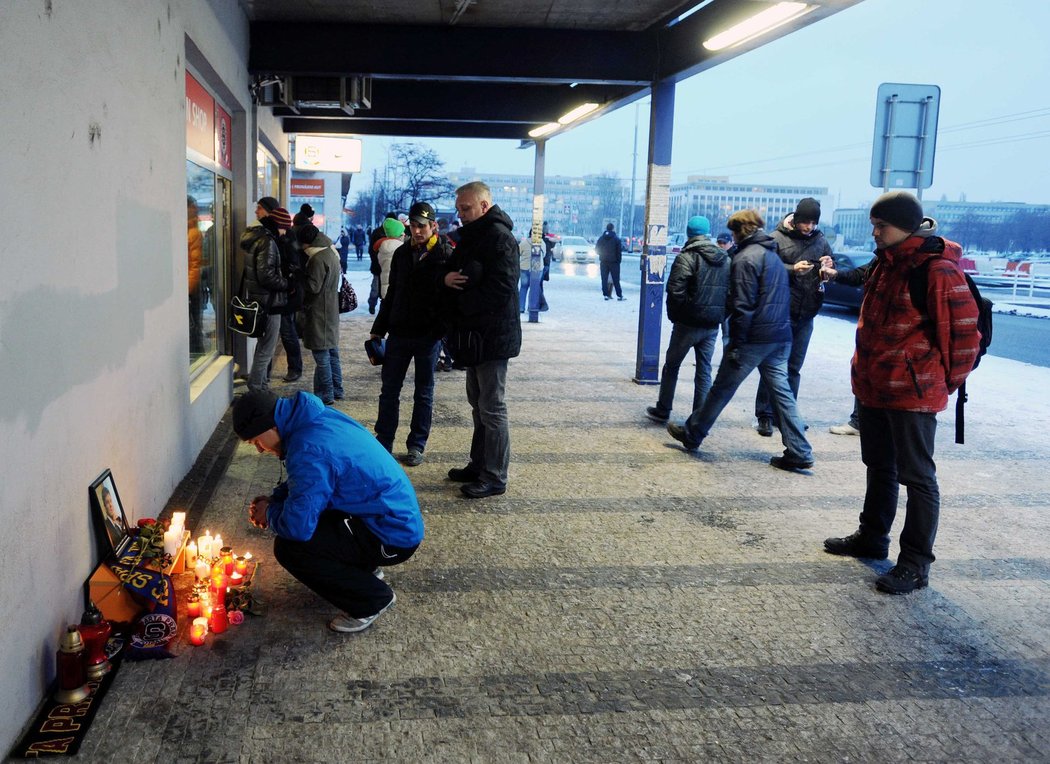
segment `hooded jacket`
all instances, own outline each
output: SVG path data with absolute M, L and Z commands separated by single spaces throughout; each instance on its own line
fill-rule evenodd
M 807 236 L 792 227 L 793 213 L 782 220 L 772 235 L 778 246 L 778 254 L 787 267 L 791 294 L 790 316 L 792 321 L 811 320 L 819 311 L 823 302 L 824 293 L 819 290 L 820 281 L 819 270 L 821 256 L 832 256 L 832 250 L 820 229 L 815 229 Z M 791 266 L 800 261 L 813 262 L 814 267 L 806 273 L 795 273 Z
M 865 284 L 865 293 L 857 325 L 856 348 L 851 367 L 852 387 L 861 404 L 869 407 L 935 413 L 945 409 L 949 397 L 965 380 L 977 357 L 980 335 L 977 325 L 978 309 L 958 264 L 961 248 L 958 244 L 934 235 L 936 222 L 926 217 L 917 232 L 903 242 L 883 250 L 877 250 L 875 264 Z M 926 267 L 926 315 L 919 312 L 910 293 L 910 279 L 913 269 Z M 937 257 L 924 267 L 925 260 Z
M 668 318 L 673 322 L 696 328 L 713 328 L 719 326 L 725 317 L 730 268 L 730 262 L 727 253 L 716 245 L 705 235 L 690 238 L 675 259 L 668 277 L 666 306 Z
M 281 312 L 287 303 L 289 282 L 281 273 L 281 261 L 277 243 L 273 235 L 262 225 L 251 225 L 243 233 L 240 242 L 241 249 L 246 253 L 243 292 L 248 301 L 257 301 L 266 312 L 272 314 Z
M 389 333 L 398 337 L 429 338 L 436 340 L 445 334 L 439 308 L 440 295 L 447 262 L 453 250 L 446 236 L 435 236 L 428 244 L 418 248 L 410 239 L 395 251 L 391 262 L 388 287 L 371 330 L 371 334 L 382 337 Z
M 303 330 L 303 345 L 311 350 L 328 350 L 339 347 L 339 295 L 342 279 L 341 267 L 338 255 L 332 246 L 332 240 L 319 231 L 313 242 L 303 249 L 307 257 L 304 279 L 304 300 L 305 320 Z
M 279 399 L 273 416 L 280 438 L 288 480 L 275 488 L 267 510 L 269 527 L 281 538 L 304 541 L 313 537 L 321 511 L 336 510 L 360 519 L 384 544 L 403 549 L 412 548 L 421 543 L 424 533 L 423 522 L 414 490 L 405 472 L 374 436 L 357 422 L 336 409 L 324 406 L 320 399 L 306 392 L 299 392 L 294 397 Z
M 380 285 L 380 298 L 385 299 L 389 281 L 390 271 L 390 265 L 395 251 L 404 244 L 404 240 L 400 238 L 385 237 L 378 240 L 376 244 L 376 261 L 379 267 Z
M 516 357 L 520 353 L 521 333 L 519 310 L 519 246 L 512 232 L 513 222 L 497 205 L 493 205 L 485 214 L 459 229 L 460 239 L 449 260 L 445 272 L 459 271 L 470 279 L 462 290 L 444 289 L 447 317 L 453 328 L 477 330 L 483 341 L 482 362 Z
M 787 273 L 776 251 L 776 242 L 764 230 L 760 230 L 738 243 L 736 252 L 731 256 L 730 285 L 728 309 L 730 313 L 730 344 L 733 348 L 748 344 L 791 342 L 792 334 L 789 315 L 790 295 Z
M 606 230 L 598 239 L 595 244 L 595 249 L 598 254 L 600 262 L 608 264 L 620 263 L 622 258 L 622 243 L 615 232 Z

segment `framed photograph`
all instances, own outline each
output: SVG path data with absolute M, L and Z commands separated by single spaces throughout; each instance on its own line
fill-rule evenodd
M 119 498 L 112 472 L 107 468 L 91 485 L 89 491 L 96 516 L 100 521 L 112 552 L 118 557 L 130 541 L 130 534 L 126 516 Z

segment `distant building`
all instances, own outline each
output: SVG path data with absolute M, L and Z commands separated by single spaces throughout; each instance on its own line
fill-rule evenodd
M 846 208 L 834 210 L 831 221 L 832 227 L 836 229 L 845 248 L 874 249 L 869 213 L 870 206 L 863 208 Z
M 704 215 L 712 222 L 712 232 L 723 230 L 727 219 L 733 212 L 744 209 L 756 209 L 765 218 L 768 230 L 772 230 L 782 218 L 793 212 L 799 200 L 805 197 L 814 197 L 820 202 L 826 216 L 832 209 L 827 187 L 741 183 L 731 183 L 728 177 L 704 176 L 689 176 L 685 183 L 670 184 L 669 229 L 672 233 L 684 231 L 687 220 L 694 215 Z

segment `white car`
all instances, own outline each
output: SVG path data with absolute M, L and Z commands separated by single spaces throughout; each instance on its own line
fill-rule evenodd
M 583 263 L 594 263 L 598 260 L 594 245 L 581 236 L 562 236 L 560 243 L 560 259 L 568 262 Z

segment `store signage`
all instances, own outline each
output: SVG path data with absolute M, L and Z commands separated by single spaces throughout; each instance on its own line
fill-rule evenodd
M 213 127 L 215 108 L 214 100 L 200 84 L 187 71 L 186 76 L 186 137 L 187 147 L 211 159 L 215 159 L 215 133 Z
M 232 122 L 230 115 L 216 103 L 215 108 L 215 157 L 222 168 L 232 170 L 231 130 Z
M 311 171 L 325 171 L 347 173 L 357 173 L 361 171 L 362 153 L 362 143 L 360 139 L 328 136 L 306 135 L 298 134 L 295 143 L 295 169 Z
M 290 195 L 293 197 L 324 197 L 324 179 L 314 179 L 292 178 L 290 181 Z

